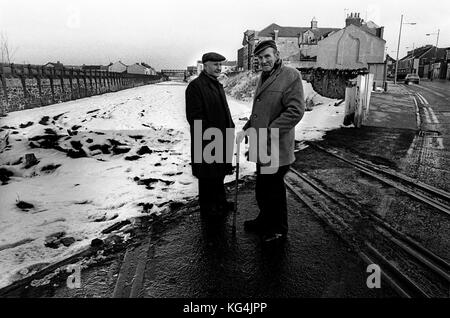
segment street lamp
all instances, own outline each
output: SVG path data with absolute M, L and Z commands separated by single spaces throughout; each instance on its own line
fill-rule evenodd
M 438 43 L 440 30 L 439 28 L 437 33 L 428 33 L 425 35 L 429 36 L 433 35 L 437 35 L 436 46 L 435 53 L 435 57 L 432 69 L 433 71 L 431 75 L 430 81 L 431 80 L 433 80 L 434 72 L 434 66 L 436 62 L 437 58 Z
M 398 83 L 397 82 L 397 79 L 398 63 L 399 52 L 401 36 L 402 26 L 404 24 L 414 25 L 417 23 L 403 23 L 403 15 L 401 15 L 401 19 L 399 35 L 398 43 L 397 54 L 396 64 L 395 71 L 394 80 L 394 84 Z

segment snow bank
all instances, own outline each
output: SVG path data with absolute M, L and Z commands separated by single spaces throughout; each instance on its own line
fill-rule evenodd
M 248 102 L 252 101 L 254 92 L 256 88 L 259 78 L 259 74 L 251 71 L 242 72 L 232 76 L 228 77 L 223 83 L 226 94 L 236 99 L 241 101 Z
M 185 202 L 197 194 L 197 185 L 190 168 L 190 139 L 188 125 L 185 118 L 185 83 L 165 82 L 39 108 L 13 112 L 0 121 L 0 140 L 5 141 L 1 146 L 0 168 L 6 169 L 13 174 L 0 188 L 0 288 L 29 274 L 35 269 L 64 258 L 87 246 L 93 238 L 102 237 L 101 231 L 116 222 L 148 213 L 163 213 L 171 201 Z M 239 128 L 245 123 L 239 118 L 249 113 L 249 106 L 230 99 L 230 106 L 234 120 Z M 68 246 L 63 245 L 47 247 L 50 237 L 60 232 Z M 39 162 L 25 169 L 24 155 L 28 153 L 33 153 Z M 34 205 L 32 209 L 21 209 L 16 204 L 19 200 Z M 251 164 L 243 164 L 241 172 L 247 174 L 252 172 Z M 233 180 L 231 175 L 226 181 Z
M 340 101 L 324 97 L 315 92 L 310 83 L 302 80 L 306 106 L 308 111 L 306 111 L 303 118 L 296 128 L 296 141 L 320 139 L 324 135 L 326 131 L 333 129 L 340 128 L 345 114 L 345 107 L 343 103 L 338 106 L 333 106 Z M 240 73 L 228 78 L 224 84 L 225 90 L 227 94 L 250 105 L 259 79 L 259 73 L 249 71 Z

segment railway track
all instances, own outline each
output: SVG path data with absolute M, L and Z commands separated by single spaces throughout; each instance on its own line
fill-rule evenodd
M 326 149 L 312 142 L 307 143 L 314 148 L 347 163 L 361 172 L 377 180 L 396 188 L 411 197 L 419 201 L 430 205 L 438 211 L 450 216 L 450 193 L 419 181 L 385 167 L 381 167 L 369 162 L 344 153 L 336 148 L 332 148 Z
M 327 224 L 345 241 L 356 250 L 360 257 L 368 264 L 376 264 L 380 266 L 383 278 L 403 297 L 450 297 L 450 265 L 447 261 L 423 246 L 418 242 L 396 229 L 376 214 L 370 212 L 354 200 L 336 191 L 331 190 L 322 183 L 313 179 L 306 174 L 292 168 L 286 177 L 286 186 L 321 219 Z M 399 173 L 373 165 L 362 160 L 348 157 L 337 151 L 315 148 L 326 152 L 350 164 L 360 171 L 380 181 L 403 191 L 414 191 L 413 198 L 426 203 L 443 212 L 448 193 L 425 184 L 418 183 Z

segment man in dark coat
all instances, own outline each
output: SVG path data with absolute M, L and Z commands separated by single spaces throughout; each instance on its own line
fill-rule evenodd
M 246 134 L 250 136 L 250 154 L 254 148 L 256 155 L 252 161 L 256 161 L 257 170 L 256 187 L 256 197 L 260 212 L 256 219 L 247 221 L 243 224 L 246 230 L 259 232 L 263 234 L 263 241 L 270 242 L 285 238 L 288 230 L 286 192 L 284 177 L 290 166 L 295 160 L 294 151 L 295 127 L 304 114 L 305 106 L 301 75 L 297 70 L 283 65 L 275 41 L 271 40 L 266 40 L 261 42 L 255 47 L 254 54 L 258 58 L 262 69 L 262 73 L 254 97 L 252 113 L 248 122 L 244 125 L 243 130 L 237 134 L 236 142 L 240 143 Z M 262 158 L 266 154 L 271 158 L 267 163 Z M 248 130 L 254 132 L 254 139 Z M 261 154 L 261 148 L 265 148 Z M 265 169 L 269 167 L 275 169 Z
M 234 137 L 234 125 L 224 91 L 223 86 L 217 79 L 221 73 L 221 62 L 226 59 L 220 54 L 212 52 L 203 55 L 202 60 L 204 68 L 200 75 L 189 84 L 186 90 L 186 115 L 190 126 L 191 142 L 191 162 L 193 175 L 198 178 L 199 188 L 199 201 L 202 216 L 209 217 L 222 216 L 234 207 L 232 202 L 227 202 L 224 185 L 224 178 L 226 174 L 232 174 L 231 162 L 233 153 Z M 204 155 L 213 148 L 211 152 L 214 160 L 209 159 Z M 208 144 L 215 143 L 220 146 L 214 147 Z M 203 139 L 212 139 L 211 141 Z M 215 136 L 214 140 L 211 135 Z

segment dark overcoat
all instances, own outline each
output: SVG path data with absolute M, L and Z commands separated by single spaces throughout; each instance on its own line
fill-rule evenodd
M 190 126 L 191 144 L 191 158 L 192 172 L 195 177 L 199 178 L 224 176 L 231 168 L 231 161 L 233 153 L 234 137 L 234 130 L 229 130 L 235 127 L 231 115 L 222 84 L 215 79 L 202 72 L 198 77 L 189 83 L 185 93 L 186 101 L 186 116 Z M 205 162 L 203 156 L 201 156 L 201 162 L 194 162 L 195 142 L 200 143 L 202 153 L 207 145 L 211 143 L 211 140 L 196 140 L 194 137 L 194 120 L 201 120 L 202 126 L 201 136 L 209 128 L 217 128 L 221 133 L 223 138 L 222 159 L 212 163 Z M 228 154 L 228 159 L 225 155 Z

